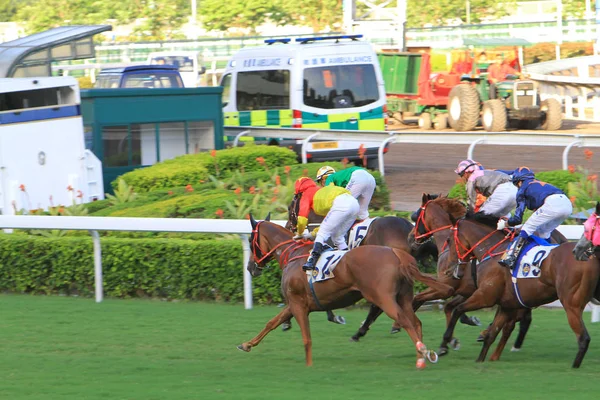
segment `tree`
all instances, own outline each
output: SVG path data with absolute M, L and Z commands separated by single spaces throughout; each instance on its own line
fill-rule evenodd
M 460 19 L 465 24 L 467 20 L 467 4 L 466 0 L 459 1 L 453 0 L 439 0 L 429 3 L 424 8 L 422 0 L 408 0 L 407 11 L 407 26 L 414 28 L 422 27 L 426 24 L 431 24 L 435 26 L 447 25 L 452 20 Z M 516 4 L 516 0 L 507 0 L 500 3 L 496 0 L 470 0 L 470 23 L 476 24 L 490 17 L 501 17 L 509 14 L 510 9 Z
M 225 7 L 222 0 L 203 0 L 200 7 L 201 19 L 206 29 L 213 30 L 225 31 L 230 28 L 234 28 L 249 29 L 252 33 L 256 33 L 256 28 L 268 21 L 278 24 L 282 24 L 289 20 L 287 13 L 283 8 L 281 0 L 229 0 Z
M 308 26 L 312 27 L 313 32 L 320 32 L 329 26 L 330 30 L 335 25 L 339 25 L 342 21 L 342 0 L 300 0 L 285 2 L 285 9 L 292 19 L 294 24 Z
M 190 12 L 189 0 L 143 0 L 138 3 L 138 9 L 135 14 L 135 18 L 145 18 L 144 22 L 139 26 L 135 28 L 133 35 L 135 39 L 150 40 L 168 40 L 176 38 L 177 32 L 182 26 Z

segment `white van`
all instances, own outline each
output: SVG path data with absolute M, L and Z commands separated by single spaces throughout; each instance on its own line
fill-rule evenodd
M 182 78 L 185 87 L 197 87 L 201 86 L 201 77 L 206 71 L 201 53 L 192 51 L 170 51 L 166 52 L 160 52 L 150 53 L 147 60 L 147 64 L 154 65 L 173 65 L 177 67 Z
M 297 38 L 293 44 L 291 38 L 266 40 L 267 46 L 242 49 L 230 60 L 221 79 L 223 98 L 225 126 L 245 126 L 384 131 L 387 113 L 385 87 L 376 54 L 370 43 L 358 40 L 362 35 Z M 308 150 L 311 161 L 340 160 L 344 158 L 357 162 L 360 158 L 358 150 L 361 145 L 365 148 L 369 167 L 377 167 L 378 142 L 321 142 L 315 141 Z M 301 146 L 295 140 L 293 145 Z

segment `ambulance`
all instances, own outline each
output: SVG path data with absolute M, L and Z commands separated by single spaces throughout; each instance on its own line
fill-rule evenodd
M 346 35 L 342 36 L 313 37 L 272 39 L 266 40 L 266 46 L 241 49 L 229 61 L 220 82 L 223 88 L 224 126 L 274 127 L 365 131 L 385 131 L 387 113 L 384 83 L 376 54 L 370 43 L 359 40 L 363 35 Z M 362 152 L 366 155 L 369 169 L 378 166 L 377 154 L 379 142 L 331 141 L 313 141 L 308 149 L 308 157 L 310 161 L 340 160 L 344 158 L 358 163 Z M 302 140 L 287 141 L 279 140 L 276 144 L 294 147 L 299 154 Z

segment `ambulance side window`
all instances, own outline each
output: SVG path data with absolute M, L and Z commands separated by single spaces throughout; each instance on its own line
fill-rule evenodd
M 222 106 L 224 107 L 228 105 L 230 100 L 231 80 L 231 74 L 227 74 L 222 78 L 221 85 L 223 87 L 222 96 Z
M 287 70 L 264 70 L 262 71 L 250 71 L 238 72 L 236 90 L 237 107 L 238 111 L 290 109 L 290 72 Z

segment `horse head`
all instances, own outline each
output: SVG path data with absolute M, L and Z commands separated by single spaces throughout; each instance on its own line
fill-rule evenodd
M 250 241 L 250 246 L 251 254 L 247 264 L 247 270 L 253 277 L 257 277 L 261 275 L 270 257 L 266 256 L 261 246 L 262 239 L 259 232 L 259 228 L 263 221 L 256 221 L 250 212 L 249 217 L 252 229 L 249 241 Z M 264 220 L 265 221 L 270 221 L 270 212 Z
M 299 194 L 295 194 L 291 202 L 288 207 L 288 219 L 285 228 L 293 232 L 296 230 L 300 200 L 302 193 L 297 193 Z
M 600 248 L 600 202 L 597 202 L 595 213 L 592 214 L 584 224 L 584 232 L 573 250 L 573 253 L 578 261 L 588 261 L 595 251 Z
M 432 238 L 434 233 L 450 228 L 455 221 L 463 216 L 466 210 L 463 204 L 456 200 L 439 195 L 432 195 L 423 193 L 421 207 L 411 215 L 411 219 L 415 222 L 415 226 L 409 234 L 408 239 L 411 249 L 416 250 L 425 243 Z

